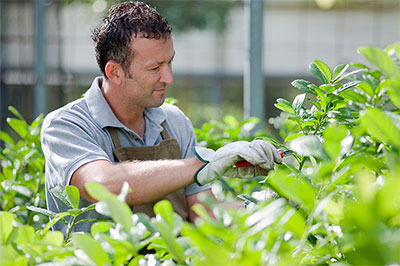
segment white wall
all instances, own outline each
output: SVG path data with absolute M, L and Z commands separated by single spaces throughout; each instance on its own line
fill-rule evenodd
M 378 10 L 371 8 L 344 10 L 322 10 L 315 8 L 285 8 L 268 5 L 265 10 L 264 33 L 264 70 L 267 75 L 280 76 L 296 76 L 308 74 L 308 64 L 315 59 L 322 60 L 332 67 L 337 64 L 363 60 L 356 52 L 358 46 L 365 45 L 375 45 L 383 48 L 392 43 L 400 40 L 400 23 L 399 8 Z M 223 37 L 210 30 L 206 31 L 193 30 L 185 34 L 174 32 L 174 39 L 176 55 L 173 65 L 175 74 L 212 74 L 216 72 L 235 75 L 242 75 L 246 51 L 244 41 L 246 35 L 244 27 L 243 8 L 232 9 L 229 19 L 229 26 Z M 78 5 L 70 5 L 62 11 L 63 53 L 64 65 L 67 71 L 78 72 L 95 72 L 97 69 L 90 37 L 91 31 L 100 21 L 96 14 L 89 14 Z

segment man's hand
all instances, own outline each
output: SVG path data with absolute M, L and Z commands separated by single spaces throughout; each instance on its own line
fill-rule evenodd
M 213 180 L 219 176 L 249 178 L 266 175 L 274 166 L 274 162 L 281 163 L 282 161 L 281 157 L 276 148 L 271 143 L 260 140 L 254 140 L 251 142 L 243 141 L 239 141 L 228 144 L 214 152 L 213 150 L 200 147 L 195 147 L 195 153 L 198 158 L 206 164 L 198 170 L 195 176 L 196 182 L 201 185 L 205 184 Z M 245 160 L 252 164 L 251 166 L 242 167 L 238 168 L 234 167 L 236 163 Z

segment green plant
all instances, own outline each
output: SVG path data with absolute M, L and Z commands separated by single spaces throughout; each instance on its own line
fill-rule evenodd
M 48 261 L 59 261 L 64 259 L 69 256 L 73 255 L 73 249 L 64 246 L 63 241 L 63 234 L 58 231 L 49 231 L 44 234 L 36 234 L 34 227 L 27 225 L 20 224 L 14 213 L 0 211 L 0 265 L 13 265 L 17 266 L 22 265 L 36 265 Z
M 222 121 L 211 120 L 210 122 L 203 124 L 201 128 L 194 127 L 198 141 L 198 145 L 207 147 L 215 150 L 231 142 L 238 141 L 251 141 L 256 137 L 266 139 L 280 146 L 280 145 L 272 135 L 262 131 L 259 131 L 253 134 L 253 128 L 259 121 L 259 119 L 254 117 L 243 121 L 240 121 L 232 116 L 225 116 Z M 219 201 L 230 201 L 237 200 L 237 197 L 242 197 L 263 189 L 259 182 L 264 179 L 262 177 L 249 179 L 244 182 L 239 179 L 226 179 L 221 176 L 218 180 L 218 183 L 214 184 L 214 191 Z
M 95 205 L 93 204 L 87 207 L 79 208 L 80 197 L 80 193 L 77 187 L 73 186 L 67 186 L 64 188 L 58 186 L 52 189 L 51 188 L 51 193 L 55 196 L 68 207 L 68 210 L 65 212 L 56 213 L 47 209 L 33 206 L 27 206 L 28 210 L 36 212 L 48 217 L 50 220 L 46 225 L 40 232 L 46 234 L 52 227 L 52 226 L 58 222 L 64 223 L 67 227 L 67 233 L 65 237 L 66 244 L 70 239 L 70 235 L 74 226 L 82 222 L 88 222 L 91 220 L 85 219 L 78 220 L 78 217 L 82 214 L 94 209 Z M 64 217 L 71 216 L 72 218 L 67 221 Z
M 24 224 L 40 227 L 45 221 L 44 217 L 36 215 L 25 207 L 28 206 L 45 207 L 44 192 L 44 165 L 45 163 L 40 141 L 40 132 L 43 115 L 39 116 L 29 125 L 15 108 L 9 106 L 9 110 L 14 114 L 16 118 L 8 118 L 7 122 L 17 135 L 18 141 L 15 141 L 11 135 L 3 131 L 0 131 L 0 140 L 4 142 L 4 148 L 0 150 L 1 169 L 0 176 L 0 211 L 8 211 L 16 214 L 15 218 Z
M 272 121 L 286 143 L 281 144 L 264 133 L 257 136 L 267 138 L 279 146 L 287 146 L 296 152 L 295 156 L 289 156 L 267 176 L 249 180 L 226 180 L 222 178 L 212 186 L 220 189 L 219 199 L 226 200 L 239 197 L 253 203 L 240 210 L 223 207 L 209 199 L 202 199 L 212 209 L 212 215 L 201 205 L 196 205 L 195 210 L 200 217 L 195 224 L 183 222 L 166 200 L 155 204 L 156 217 L 150 218 L 143 214 L 133 214 L 125 201 L 129 188 L 125 183 L 119 195 L 114 195 L 98 184 L 88 183 L 85 189 L 99 202 L 86 209 L 79 209 L 79 192 L 75 187 L 57 188 L 53 192 L 71 208 L 65 213 L 53 214 L 37 206 L 26 207 L 27 202 L 21 207 L 24 211 L 0 212 L 0 265 L 32 265 L 49 263 L 54 265 L 292 265 L 396 265 L 400 263 L 400 173 L 400 72 L 399 68 L 400 44 L 395 44 L 384 50 L 371 47 L 362 47 L 358 50 L 375 68 L 359 64 L 340 65 L 332 69 L 318 59 L 310 65 L 310 70 L 322 84 L 317 85 L 305 80 L 296 80 L 292 84 L 302 92 L 292 102 L 280 98 L 275 105 L 285 113 Z M 227 116 L 223 122 L 211 122 L 196 130 L 199 143 L 215 149 L 231 141 L 252 139 L 247 129 L 254 125 L 255 119 L 241 122 Z M 60 232 L 53 232 L 48 229 L 57 221 L 62 222 L 64 217 L 71 216 L 70 229 L 79 222 L 78 215 L 92 208 L 111 219 L 94 223 L 90 233 L 69 233 L 65 240 Z M 36 228 L 23 224 L 30 219 L 20 219 L 31 210 L 50 216 L 51 221 Z M 5 149 L 2 153 L 10 172 L 19 164 L 20 157 Z M 0 194 L 7 199 L 13 190 L 6 190 L 2 186 Z M 262 193 L 268 188 L 276 193 L 271 196 Z M 12 175 L 2 172 L 2 182 Z M 2 139 L 12 143 L 8 135 L 1 134 Z M 37 143 L 39 135 L 30 135 L 37 139 L 30 142 Z M 15 147 L 8 143 L 7 149 Z
M 310 71 L 324 84 L 317 86 L 306 80 L 295 80 L 292 85 L 305 92 L 315 96 L 315 99 L 308 99 L 312 106 L 308 110 L 304 105 L 306 94 L 298 95 L 292 103 L 279 98 L 276 106 L 287 113 L 288 119 L 296 124 L 295 130 L 288 128 L 281 130 L 286 141 L 290 141 L 289 146 L 303 158 L 300 164 L 284 164 L 267 178 L 266 183 L 280 195 L 288 198 L 297 204 L 306 221 L 305 233 L 300 240 L 299 251 L 315 254 L 306 263 L 346 262 L 352 264 L 387 264 L 399 262 L 398 250 L 400 244 L 392 239 L 386 242 L 382 239 L 382 235 L 398 234 L 399 224 L 393 221 L 398 219 L 399 209 L 395 202 L 399 202 L 399 196 L 389 192 L 398 189 L 400 160 L 399 153 L 400 130 L 399 123 L 399 100 L 400 91 L 398 85 L 400 74 L 398 64 L 399 46 L 395 45 L 384 51 L 378 48 L 362 47 L 358 50 L 379 70 L 373 70 L 367 66 L 358 64 L 337 66 L 333 72 L 321 61 L 316 61 L 310 65 Z M 279 123 L 282 119 L 276 119 L 277 127 L 286 127 L 290 123 Z M 344 71 L 350 66 L 358 68 L 348 74 Z M 340 85 L 339 82 L 345 78 L 353 79 Z M 388 56 L 397 50 L 396 57 Z

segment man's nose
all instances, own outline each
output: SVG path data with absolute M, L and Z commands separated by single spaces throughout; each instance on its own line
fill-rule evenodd
M 168 85 L 173 83 L 173 77 L 172 70 L 170 66 L 166 66 L 168 67 L 164 67 L 162 73 L 161 72 L 160 82 Z

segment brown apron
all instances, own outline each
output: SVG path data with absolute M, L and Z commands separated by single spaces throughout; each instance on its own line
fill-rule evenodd
M 113 154 L 117 162 L 140 160 L 149 160 L 172 159 L 181 159 L 180 146 L 176 139 L 170 138 L 170 135 L 162 123 L 163 130 L 161 133 L 163 140 L 155 146 L 127 147 L 121 147 L 120 141 L 117 133 L 117 129 L 109 126 L 107 129 L 111 136 L 114 146 Z M 186 221 L 188 221 L 188 211 L 184 189 L 181 189 L 166 196 L 161 200 L 165 199 L 170 201 L 174 208 L 174 211 L 182 217 Z M 151 217 L 155 216 L 153 209 L 155 202 L 147 204 L 133 206 L 132 209 L 134 213 L 144 213 Z

